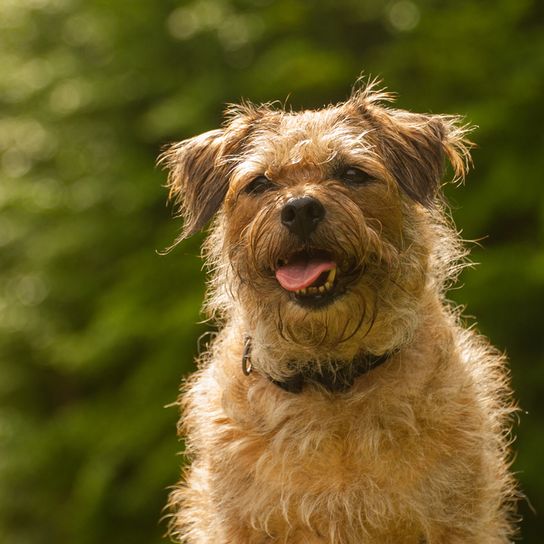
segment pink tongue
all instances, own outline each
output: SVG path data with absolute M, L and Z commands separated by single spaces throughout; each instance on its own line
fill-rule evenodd
M 303 289 L 313 284 L 323 272 L 328 271 L 336 267 L 335 263 L 331 261 L 323 261 L 316 259 L 311 259 L 308 261 L 301 261 L 286 265 L 281 267 L 276 270 L 276 277 L 281 286 L 288 291 L 295 291 Z

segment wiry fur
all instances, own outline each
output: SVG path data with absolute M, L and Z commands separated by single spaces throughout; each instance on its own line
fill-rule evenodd
M 163 157 L 170 169 L 170 187 L 186 219 L 184 236 L 196 231 L 217 211 L 205 251 L 211 277 L 206 309 L 222 326 L 218 336 L 200 362 L 200 369 L 186 384 L 181 400 L 184 416 L 180 427 L 191 461 L 181 484 L 171 493 L 171 534 L 175 539 L 192 544 L 264 543 L 314 544 L 506 544 L 511 536 L 516 487 L 508 470 L 509 415 L 513 412 L 504 360 L 481 336 L 463 327 L 457 312 L 445 301 L 445 288 L 458 272 L 464 253 L 457 234 L 450 226 L 438 191 L 447 157 L 457 178 L 463 176 L 469 160 L 468 129 L 454 116 L 412 114 L 383 106 L 391 97 L 371 86 L 357 90 L 347 102 L 318 111 L 287 112 L 268 106 L 244 105 L 230 109 L 225 126 L 172 147 Z M 301 243 L 279 222 L 279 210 L 288 197 L 311 194 L 326 207 L 326 217 L 306 245 L 330 250 L 339 266 L 341 281 L 346 282 L 346 294 L 324 309 L 310 310 L 298 306 L 278 284 L 272 272 L 279 258 L 300 249 Z M 317 386 L 307 386 L 301 394 L 288 393 L 270 381 L 284 379 L 310 364 L 325 367 L 332 361 L 348 364 L 361 351 L 373 353 L 395 352 L 387 363 L 358 379 L 347 393 L 330 393 Z M 346 164 L 366 170 L 374 181 L 361 187 L 346 186 L 336 174 Z M 262 173 L 275 183 L 274 190 L 250 196 L 242 189 Z M 241 370 L 244 334 L 253 337 L 252 374 L 246 377 Z

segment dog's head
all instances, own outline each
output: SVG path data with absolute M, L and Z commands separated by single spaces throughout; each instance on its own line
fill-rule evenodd
M 463 177 L 468 160 L 467 128 L 460 125 L 458 117 L 416 114 L 384 107 L 390 96 L 369 86 L 355 92 L 347 102 L 317 111 L 288 112 L 268 106 L 241 105 L 230 109 L 225 126 L 172 146 L 162 157 L 170 170 L 171 195 L 179 202 L 185 222 L 182 238 L 195 233 L 216 215 L 207 248 L 215 280 L 210 305 L 227 313 L 237 308 L 248 327 L 260 325 L 269 343 L 274 343 L 274 335 L 313 352 L 320 345 L 326 353 L 359 349 L 362 342 L 373 352 L 392 348 L 410 332 L 427 286 L 439 291 L 445 269 L 438 264 L 436 245 L 448 243 L 449 232 L 442 219 L 439 190 L 447 158 L 457 177 Z

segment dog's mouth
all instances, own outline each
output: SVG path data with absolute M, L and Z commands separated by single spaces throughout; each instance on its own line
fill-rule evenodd
M 324 306 L 333 301 L 339 294 L 337 276 L 337 265 L 328 252 L 319 250 L 311 251 L 304 250 L 295 253 L 284 259 L 279 259 L 275 273 L 276 278 L 282 288 L 289 292 L 294 300 L 299 304 L 311 307 L 319 307 Z

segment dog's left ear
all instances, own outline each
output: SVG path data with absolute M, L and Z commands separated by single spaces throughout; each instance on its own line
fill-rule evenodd
M 346 105 L 354 109 L 373 134 L 381 156 L 385 158 L 387 167 L 403 191 L 414 200 L 428 207 L 435 201 L 447 162 L 452 166 L 455 180 L 463 180 L 471 164 L 470 149 L 475 146 L 466 136 L 475 128 L 463 123 L 462 117 L 446 115 L 418 114 L 386 107 L 384 103 L 393 102 L 394 96 L 379 87 L 379 80 L 371 80 L 362 87 L 355 90 Z
M 451 163 L 455 180 L 463 180 L 471 163 L 470 150 L 474 145 L 466 138 L 472 128 L 462 123 L 462 119 L 456 116 L 416 114 L 404 111 L 380 108 L 380 137 L 383 153 L 387 160 L 389 169 L 404 192 L 414 200 L 426 206 L 431 206 L 437 195 L 447 162 Z
M 383 109 L 383 151 L 389 163 L 389 168 L 401 188 L 414 200 L 426 206 L 432 205 L 443 178 L 446 162 L 451 163 L 455 180 L 463 180 L 471 163 L 470 150 L 473 145 L 466 136 L 473 129 L 462 122 L 461 117 L 445 115 L 430 115 L 416 114 L 400 110 L 391 110 Z
M 228 190 L 231 172 L 237 157 L 242 152 L 245 140 L 251 129 L 250 116 L 239 115 L 229 120 L 224 128 L 210 131 L 184 141 L 172 145 L 159 157 L 159 164 L 165 166 L 169 171 L 168 176 L 169 198 L 177 204 L 184 221 L 183 229 L 178 241 L 184 239 L 201 230 L 219 209 Z

